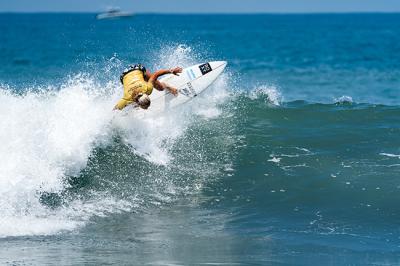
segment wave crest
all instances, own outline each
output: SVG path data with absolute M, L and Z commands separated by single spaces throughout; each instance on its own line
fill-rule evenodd
M 263 99 L 266 103 L 274 105 L 279 106 L 283 100 L 282 94 L 281 93 L 277 87 L 272 85 L 263 85 L 256 87 L 250 91 L 249 95 L 250 99 Z

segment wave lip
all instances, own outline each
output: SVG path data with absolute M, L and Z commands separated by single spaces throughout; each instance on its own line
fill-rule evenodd
M 266 102 L 273 105 L 278 106 L 280 105 L 283 100 L 282 94 L 281 93 L 276 86 L 264 85 L 260 85 L 262 86 L 258 86 L 251 90 L 249 94 L 249 98 L 254 100 L 257 99 L 262 99 Z

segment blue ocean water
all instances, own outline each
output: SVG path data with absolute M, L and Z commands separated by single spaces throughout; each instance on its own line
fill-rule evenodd
M 130 19 L 98 21 L 93 14 L 0 14 L 0 234 L 0 264 L 21 265 L 33 264 L 210 265 L 395 265 L 400 263 L 399 191 L 400 157 L 400 14 L 232 15 L 138 15 Z M 227 60 L 229 65 L 224 74 L 201 96 L 189 104 L 163 114 L 150 114 L 144 118 L 113 113 L 111 109 L 122 93 L 118 77 L 127 64 L 141 62 L 152 70 L 163 67 L 184 66 L 213 60 Z

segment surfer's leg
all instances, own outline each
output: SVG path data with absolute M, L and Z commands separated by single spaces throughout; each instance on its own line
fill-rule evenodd
M 163 82 L 157 81 L 157 80 L 154 82 L 154 86 L 157 90 L 162 91 L 165 89 L 169 91 L 171 93 L 176 96 L 178 93 L 177 89 Z
M 156 89 L 161 91 L 165 89 L 166 88 L 166 84 L 161 82 L 157 80 L 154 81 L 154 86 Z

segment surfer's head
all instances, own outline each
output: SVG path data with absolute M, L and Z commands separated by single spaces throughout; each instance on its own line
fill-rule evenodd
M 150 107 L 151 102 L 150 98 L 147 94 L 143 94 L 141 95 L 137 98 L 137 102 L 139 106 L 143 109 L 148 109 L 149 105 Z

